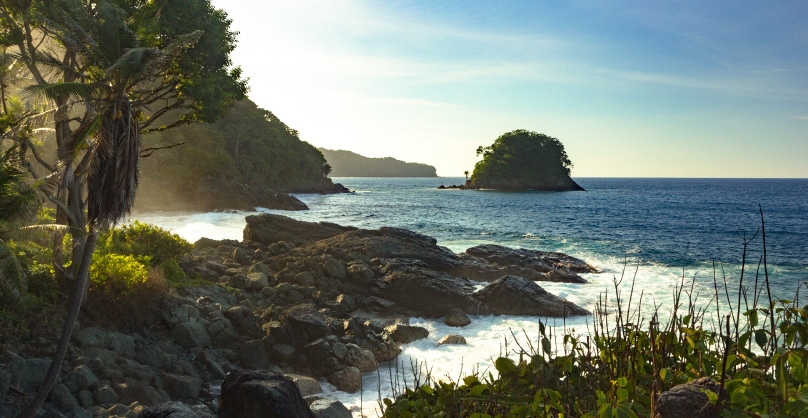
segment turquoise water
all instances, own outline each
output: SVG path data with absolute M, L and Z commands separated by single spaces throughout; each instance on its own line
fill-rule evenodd
M 273 212 L 308 221 L 325 221 L 371 229 L 386 226 L 404 227 L 436 238 L 440 244 L 458 252 L 474 245 L 486 243 L 567 253 L 583 259 L 601 269 L 602 273 L 584 275 L 589 284 L 540 283 L 550 292 L 592 310 L 605 293 L 614 298 L 614 280 L 621 280 L 625 298 L 633 280 L 637 299 L 642 293 L 645 321 L 656 305 L 663 316 L 672 309 L 672 294 L 678 284 L 694 282 L 694 296 L 700 307 L 716 303 L 712 297 L 725 281 L 731 295 L 738 289 L 743 240 L 759 234 L 749 243 L 745 287 L 749 288 L 754 280 L 762 252 L 760 207 L 765 218 L 768 270 L 775 296 L 792 298 L 798 286 L 808 281 L 808 179 L 648 179 L 576 178 L 587 192 L 541 193 L 507 193 L 491 191 L 437 190 L 438 185 L 462 184 L 464 178 L 393 179 L 335 178 L 356 193 L 337 195 L 298 195 L 311 209 L 303 212 Z M 527 317 L 472 316 L 473 324 L 462 329 L 451 329 L 437 320 L 414 318 L 410 322 L 430 329 L 430 337 L 404 346 L 399 368 L 383 364 L 379 373 L 366 373 L 361 395 L 338 392 L 324 382 L 327 391 L 354 409 L 354 415 L 376 416 L 378 394 L 392 396 L 393 379 L 412 379 L 402 372 L 412 360 L 428 364 L 434 376 L 455 378 L 474 369 L 487 370 L 515 334 L 535 337 L 540 319 L 561 328 L 561 320 Z M 172 230 L 192 241 L 201 237 L 241 239 L 245 213 L 148 213 L 133 216 Z M 436 341 L 449 332 L 464 335 L 467 346 L 436 346 Z M 577 333 L 587 333 L 591 317 L 568 318 L 563 325 Z

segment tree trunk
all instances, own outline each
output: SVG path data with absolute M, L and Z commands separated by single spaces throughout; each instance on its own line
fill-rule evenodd
M 97 240 L 97 232 L 91 231 L 87 236 L 81 260 L 74 284 L 73 292 L 71 296 L 69 309 L 58 345 L 46 377 L 39 387 L 35 396 L 23 411 L 17 418 L 33 418 L 46 399 L 60 373 L 71 338 L 73 329 L 81 307 L 89 282 L 89 270 Z

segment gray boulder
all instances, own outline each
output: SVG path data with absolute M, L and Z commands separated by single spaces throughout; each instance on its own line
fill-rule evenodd
M 298 388 L 292 380 L 280 374 L 262 371 L 250 371 L 246 372 L 231 372 L 222 385 L 222 391 L 219 403 L 219 418 L 244 418 L 253 417 L 276 418 L 298 417 L 303 418 L 313 418 L 312 413 Z
M 656 409 L 655 418 L 716 418 L 720 417 L 721 407 L 710 402 L 706 391 L 711 391 L 717 395 L 721 396 L 721 390 L 720 385 L 709 377 L 703 377 L 693 381 L 675 386 L 669 390 L 660 394 L 656 404 Z
M 204 408 L 197 408 L 178 402 L 168 402 L 144 409 L 137 416 L 137 418 L 216 418 L 216 415 L 209 410 Z
M 423 327 L 400 324 L 395 324 L 385 328 L 385 330 L 393 340 L 399 343 L 404 344 L 410 343 L 414 341 L 428 337 L 429 331 Z
M 503 276 L 473 295 L 480 303 L 479 309 L 481 314 L 507 315 L 521 315 L 559 317 L 582 315 L 589 315 L 590 312 L 574 304 L 549 293 L 534 282 L 515 276 Z

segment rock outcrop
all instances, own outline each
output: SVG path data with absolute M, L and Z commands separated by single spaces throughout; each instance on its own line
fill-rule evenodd
M 302 394 L 320 397 L 318 417 L 330 410 L 345 412 L 345 408 L 323 397 L 317 380 L 329 382 L 341 390 L 351 392 L 360 389 L 362 373 L 375 371 L 380 364 L 397 358 L 404 344 L 429 336 L 425 328 L 408 326 L 409 317 L 444 318 L 447 324 L 460 327 L 470 324 L 469 314 L 560 316 L 587 315 L 587 310 L 544 291 L 537 282 L 549 280 L 584 283 L 579 274 L 596 271 L 581 260 L 558 254 L 488 245 L 475 247 L 459 255 L 437 244 L 436 239 L 398 228 L 383 228 L 371 231 L 325 223 L 300 222 L 279 215 L 248 216 L 243 241 L 200 239 L 191 255 L 178 261 L 188 275 L 207 281 L 209 285 L 185 286 L 161 301 L 155 317 L 160 319 L 147 328 L 126 333 L 106 330 L 84 320 L 76 328 L 62 377 L 48 407 L 70 416 L 129 416 L 140 413 L 207 414 L 242 416 L 244 406 L 267 412 L 272 399 L 290 395 L 297 411 L 307 410 Z M 50 364 L 46 359 L 0 358 L 0 395 L 18 400 L 0 404 L 0 415 L 16 416 L 24 398 L 32 394 Z M 441 343 L 460 344 L 463 336 L 457 335 Z M 168 402 L 183 402 L 191 409 L 172 408 Z M 289 379 L 277 376 L 289 372 Z

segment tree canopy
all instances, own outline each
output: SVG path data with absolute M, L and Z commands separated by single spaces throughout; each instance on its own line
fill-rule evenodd
M 520 129 L 505 133 L 496 139 L 492 145 L 487 147 L 479 146 L 476 154 L 484 158 L 477 162 L 469 183 L 469 187 L 476 188 L 515 190 L 583 190 L 569 176 L 573 165 L 568 156 L 562 143 L 556 138 L 530 131 Z

